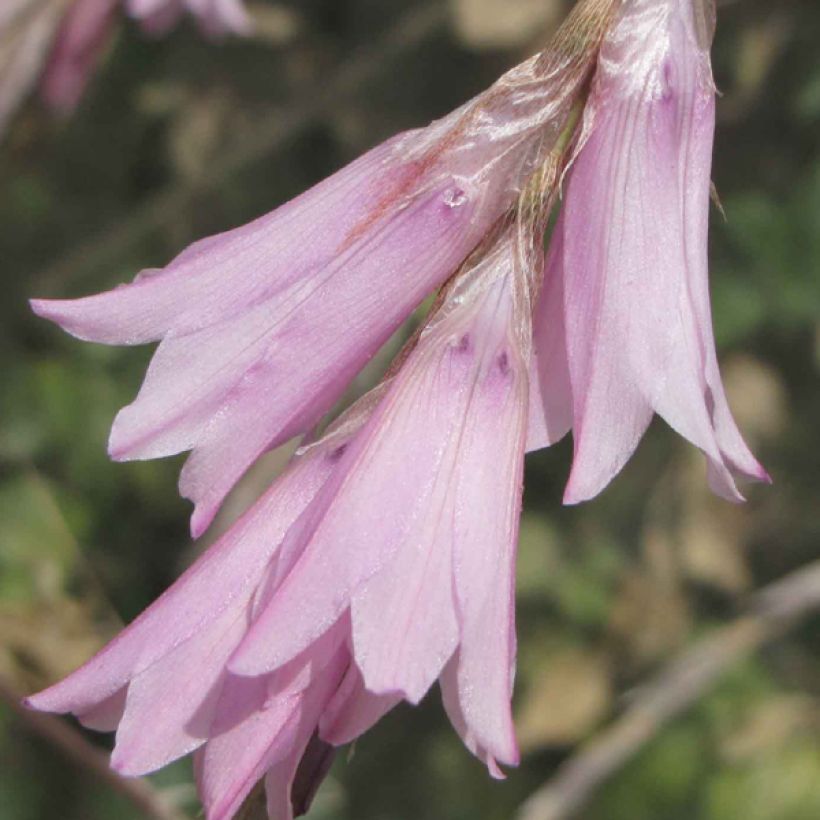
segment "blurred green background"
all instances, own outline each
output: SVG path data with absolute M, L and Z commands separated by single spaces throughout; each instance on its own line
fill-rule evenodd
M 136 394 L 150 349 L 112 349 L 77 342 L 28 313 L 27 297 L 77 295 L 128 280 L 142 267 L 162 265 L 191 240 L 269 211 L 397 130 L 425 124 L 488 85 L 500 72 L 544 43 L 569 6 L 559 0 L 296 0 L 256 4 L 257 34 L 248 41 L 204 42 L 189 23 L 159 41 L 146 38 L 132 24 L 122 24 L 77 114 L 58 123 L 31 100 L 0 143 L 0 368 L 0 681 L 8 691 L 27 694 L 71 670 L 161 592 L 211 539 L 192 546 L 187 535 L 188 504 L 178 498 L 175 483 L 181 460 L 110 464 L 104 446 L 114 412 Z M 418 709 L 400 707 L 339 760 L 311 812 L 317 820 L 505 820 L 566 761 L 611 725 L 664 663 L 739 616 L 753 591 L 820 558 L 820 324 L 820 5 L 814 0 L 721 2 L 714 60 L 720 96 L 714 178 L 727 218 L 714 213 L 711 244 L 714 320 L 726 386 L 740 426 L 774 478 L 774 487 L 752 487 L 740 509 L 713 498 L 705 488 L 703 458 L 657 422 L 625 471 L 600 498 L 574 509 L 559 505 L 572 451 L 570 441 L 528 458 L 519 568 L 519 667 L 515 708 L 524 761 L 504 782 L 492 782 L 449 729 L 434 691 Z M 816 820 L 820 810 L 820 620 L 808 617 L 757 652 L 740 659 L 679 718 L 670 722 L 579 809 L 578 816 L 595 820 Z M 145 816 L 111 786 L 65 755 L 0 702 L 0 820 L 124 820 Z M 186 760 L 149 779 L 163 800 L 191 818 L 199 813 Z M 219 532 L 253 498 L 284 458 L 273 453 L 239 487 L 214 528 Z M 361 389 L 385 364 L 380 360 L 358 382 Z M 104 749 L 110 739 L 84 732 L 85 738 Z

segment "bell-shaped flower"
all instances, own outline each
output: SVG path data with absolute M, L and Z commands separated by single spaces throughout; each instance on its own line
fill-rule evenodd
M 715 95 L 709 55 L 711 36 L 707 0 L 629 0 L 603 42 L 583 125 L 585 139 L 569 173 L 561 217 L 552 241 L 554 265 L 544 286 L 552 295 L 541 301 L 535 327 L 550 328 L 562 302 L 566 352 L 571 389 L 574 461 L 565 496 L 567 503 L 579 502 L 597 494 L 626 463 L 656 412 L 707 455 L 709 482 L 715 491 L 731 500 L 742 500 L 734 476 L 764 480 L 768 477 L 744 443 L 729 410 L 719 373 L 712 331 L 708 287 L 707 240 Z M 547 331 L 535 342 L 543 359 L 553 359 L 557 343 Z M 543 432 L 531 446 L 549 442 Z
M 512 233 L 507 227 L 489 248 L 482 247 L 449 289 L 446 298 L 363 427 L 340 457 L 339 465 L 288 533 L 284 542 L 301 555 L 254 622 L 228 666 L 241 675 L 258 675 L 292 662 L 342 620 L 351 620 L 353 657 L 368 691 L 384 696 L 397 695 L 416 704 L 439 678 L 447 711 L 468 746 L 498 775 L 496 761 L 513 765 L 518 759 L 510 711 L 515 649 L 514 616 L 514 568 L 526 433 L 531 329 L 528 279 L 517 265 Z
M 92 659 L 64 680 L 26 700 L 30 708 L 74 714 L 89 728 L 117 732 L 111 765 L 126 776 L 148 773 L 198 748 L 194 770 L 209 820 L 231 817 L 259 779 L 265 778 L 272 818 L 289 818 L 292 788 L 305 789 L 304 777 L 293 787 L 297 770 L 304 762 L 314 768 L 309 783 L 324 774 L 319 761 L 302 758 L 326 744 L 313 737 L 322 719 L 328 736 L 349 743 L 399 700 L 367 692 L 349 657 L 349 624 L 342 621 L 307 650 L 273 673 L 249 679 L 229 674 L 226 664 L 255 615 L 298 556 L 281 547 L 284 534 L 333 472 L 346 445 L 360 427 L 376 397 L 371 395 L 355 406 L 319 441 L 295 458 L 266 494 L 156 602 Z M 297 803 L 310 794 L 292 794 Z
M 510 710 L 515 655 L 514 569 L 528 408 L 528 370 L 531 353 L 531 277 L 519 267 L 511 227 L 505 223 L 493 232 L 460 271 L 397 371 L 343 415 L 319 441 L 304 446 L 266 494 L 152 606 L 91 660 L 61 682 L 26 700 L 35 709 L 73 713 L 90 728 L 117 731 L 111 765 L 125 775 L 144 774 L 194 750 L 197 782 L 209 820 L 230 819 L 259 780 L 265 779 L 270 817 L 290 818 L 293 805 L 306 801 L 325 772 L 334 747 L 352 741 L 403 698 L 416 704 L 439 678 L 446 710 L 468 747 L 499 777 L 498 763 L 515 764 L 518 758 Z
M 236 481 L 263 451 L 313 427 L 340 397 L 350 381 L 425 296 L 449 277 L 513 201 L 531 173 L 555 143 L 584 85 L 608 19 L 601 9 L 612 3 L 581 2 L 551 48 L 510 71 L 487 91 L 432 126 L 390 139 L 306 193 L 246 226 L 194 243 L 162 270 L 144 272 L 130 285 L 78 300 L 33 302 L 34 310 L 80 338 L 111 344 L 138 344 L 161 339 L 137 399 L 118 414 L 110 436 L 109 451 L 115 459 L 151 458 L 192 450 L 180 477 L 180 492 L 195 502 L 191 532 L 201 534 Z

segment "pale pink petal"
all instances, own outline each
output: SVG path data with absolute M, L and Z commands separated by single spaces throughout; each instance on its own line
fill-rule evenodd
M 133 679 L 128 688 L 124 715 L 117 729 L 116 742 L 111 761 L 112 768 L 127 776 L 143 775 L 160 768 L 194 750 L 208 739 L 225 676 L 225 663 L 247 629 L 250 603 L 246 596 L 245 600 L 238 600 L 207 626 Z
M 574 402 L 575 460 L 566 493 L 568 503 L 586 499 L 600 491 L 629 458 L 654 411 L 707 454 L 713 486 L 731 500 L 741 500 L 731 472 L 736 469 L 755 479 L 765 475 L 743 444 L 726 407 L 718 374 L 708 304 L 706 241 L 712 137 L 714 125 L 714 93 L 707 53 L 698 45 L 690 3 L 664 2 L 629 4 L 604 49 L 591 103 L 591 133 L 572 169 L 564 207 L 564 259 L 567 344 Z
M 115 15 L 119 0 L 75 0 L 70 6 L 62 22 L 41 82 L 41 96 L 50 107 L 63 114 L 70 113 L 77 105 L 102 52 L 109 40 L 113 30 Z
M 398 694 L 378 695 L 366 690 L 360 670 L 355 664 L 350 664 L 340 685 L 326 706 L 319 723 L 319 734 L 322 739 L 335 746 L 345 745 L 352 742 L 368 730 L 401 701 L 402 697 Z
M 79 722 L 87 728 L 102 732 L 110 732 L 116 729 L 122 717 L 125 707 L 127 688 L 125 686 L 87 711 L 76 715 Z
M 115 639 L 82 667 L 57 684 L 26 699 L 30 707 L 46 711 L 86 713 L 119 690 L 134 676 L 146 670 L 194 635 L 202 631 L 235 602 L 245 600 L 256 590 L 287 529 L 330 473 L 336 463 L 335 448 L 344 444 L 331 439 L 294 462 L 290 468 L 234 527 L 184 573 L 182 577 Z
M 214 724 L 212 736 L 202 753 L 197 767 L 198 783 L 209 820 L 226 820 L 230 818 L 256 783 L 272 768 L 279 771 L 274 795 L 268 792 L 268 799 L 278 800 L 282 807 L 290 804 L 290 786 L 298 764 L 318 724 L 321 712 L 339 684 L 349 661 L 347 649 L 341 646 L 300 694 L 275 697 L 265 696 L 259 683 L 252 683 L 245 679 L 230 677 L 219 706 L 219 716 Z M 290 772 L 289 778 L 280 777 L 284 771 Z
M 335 259 L 344 243 L 379 200 L 384 186 L 395 183 L 395 163 L 386 163 L 410 136 L 405 134 L 383 143 L 319 184 L 274 211 L 240 227 L 193 243 L 164 268 L 144 270 L 133 282 L 103 293 L 74 300 L 32 300 L 34 312 L 59 324 L 64 330 L 82 339 L 110 344 L 140 344 L 161 338 L 172 330 L 177 337 L 241 315 L 248 309 L 276 295 L 295 282 L 308 279 Z
M 498 765 L 494 757 L 488 751 L 480 745 L 473 731 L 467 722 L 462 710 L 458 673 L 459 654 L 457 651 L 446 665 L 439 679 L 443 706 L 452 725 L 459 735 L 467 748 L 480 760 L 485 763 L 491 776 L 496 779 L 504 779 L 505 775 Z
M 505 367 L 487 373 L 484 389 L 476 390 L 472 408 L 473 417 L 461 440 L 454 490 L 457 502 L 453 524 L 455 532 L 453 558 L 456 596 L 461 635 L 457 676 L 461 711 L 475 744 L 496 760 L 515 766 L 519 760 L 511 710 L 516 648 L 515 629 L 515 562 L 523 478 L 524 447 L 527 431 L 528 363 L 511 338 L 496 354 L 496 361 L 506 361 Z

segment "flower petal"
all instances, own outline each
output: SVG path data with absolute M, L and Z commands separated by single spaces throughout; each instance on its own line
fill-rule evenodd
M 574 405 L 575 458 L 565 499 L 573 503 L 598 493 L 628 459 L 654 411 L 707 454 L 713 486 L 731 500 L 742 500 L 731 473 L 735 468 L 755 479 L 765 474 L 742 443 L 722 396 L 709 314 L 706 243 L 711 152 L 714 123 L 714 93 L 707 53 L 699 47 L 690 5 L 662 1 L 650 10 L 627 6 L 603 51 L 591 103 L 591 132 L 572 169 L 565 202 L 564 257 L 567 344 Z
M 264 678 L 255 679 L 229 678 L 219 707 L 220 715 L 215 722 L 213 735 L 202 752 L 197 767 L 198 783 L 209 820 L 229 820 L 255 784 L 270 770 L 273 775 L 267 787 L 269 804 L 275 803 L 278 813 L 274 817 L 290 817 L 290 788 L 298 765 L 318 724 L 322 710 L 338 687 L 349 661 L 348 648 L 341 646 L 315 676 L 310 685 L 298 694 L 263 697 L 262 682 L 267 683 Z M 247 715 L 236 722 L 236 715 Z
M 250 602 L 246 599 L 232 605 L 210 624 L 133 679 L 128 687 L 124 715 L 119 724 L 111 764 L 114 769 L 125 775 L 138 776 L 154 771 L 192 751 L 207 740 L 225 677 L 225 663 L 247 629 Z
M 334 452 L 340 442 L 332 437 L 293 462 L 290 468 L 228 532 L 184 573 L 182 577 L 118 636 L 88 662 L 59 683 L 26 699 L 28 706 L 45 711 L 86 713 L 121 689 L 133 677 L 145 671 L 194 635 L 203 631 L 236 601 L 246 601 L 255 591 L 286 530 L 307 504 L 335 466 Z
M 249 308 L 274 296 L 295 282 L 308 279 L 332 262 L 350 235 L 378 202 L 386 185 L 396 184 L 396 161 L 392 158 L 412 136 L 413 132 L 390 139 L 299 196 L 251 223 L 193 243 L 163 269 L 148 269 L 137 276 L 133 282 L 96 295 L 70 300 L 32 300 L 35 313 L 54 322 L 77 338 L 109 344 L 139 344 L 160 339 L 171 331 L 180 336 L 241 315 Z
M 355 664 L 350 664 L 339 687 L 325 708 L 319 723 L 319 734 L 322 739 L 335 746 L 351 743 L 368 730 L 401 701 L 401 694 L 378 695 L 366 690 L 360 670 Z

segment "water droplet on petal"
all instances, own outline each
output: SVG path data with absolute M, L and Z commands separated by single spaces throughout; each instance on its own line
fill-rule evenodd
M 445 190 L 443 197 L 444 204 L 451 208 L 456 208 L 461 206 L 467 202 L 468 198 L 466 192 L 460 188 L 456 187 Z

